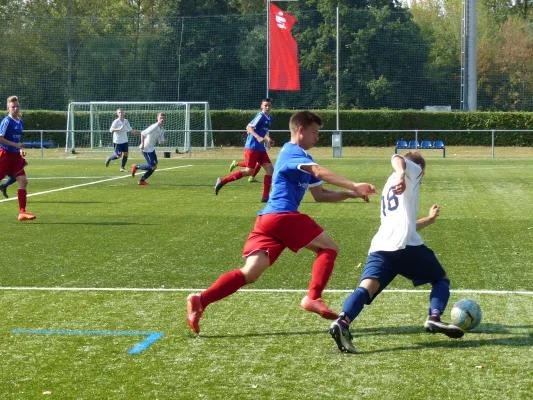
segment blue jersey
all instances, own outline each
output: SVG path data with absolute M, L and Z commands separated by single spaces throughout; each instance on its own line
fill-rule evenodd
M 311 156 L 305 152 L 302 148 L 297 145 L 290 143 L 286 143 L 280 152 L 274 169 L 272 191 L 270 194 L 268 202 L 265 208 L 257 214 L 262 215 L 272 213 L 277 213 L 296 212 L 308 187 L 318 186 L 323 182 L 311 174 L 299 168 L 303 165 L 316 165 Z
M 16 143 L 20 143 L 22 135 L 23 127 L 23 123 L 22 119 L 14 120 L 11 116 L 7 115 L 0 123 L 0 136 L 1 136 L 10 141 Z M 2 148 L 9 152 L 17 152 L 21 151 L 16 147 L 10 146 L 4 144 L 0 144 L 0 148 Z
M 272 120 L 272 115 L 266 116 L 262 111 L 258 113 L 248 125 L 254 128 L 255 132 L 262 137 L 265 137 L 269 132 L 270 125 Z M 259 142 L 253 135 L 249 134 L 246 141 L 245 148 L 247 149 L 266 152 L 265 144 Z

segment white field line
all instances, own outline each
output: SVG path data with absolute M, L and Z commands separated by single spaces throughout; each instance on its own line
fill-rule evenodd
M 200 288 L 99 288 L 59 287 L 0 287 L 0 290 L 29 291 L 73 291 L 71 292 L 84 291 L 135 292 L 198 292 L 204 290 Z M 533 291 L 513 290 L 467 290 L 451 290 L 452 293 L 492 294 L 500 294 L 533 295 Z M 256 292 L 263 293 L 306 293 L 309 289 L 240 289 L 238 293 L 252 293 Z M 431 290 L 405 289 L 387 289 L 382 292 L 389 293 L 429 293 Z M 343 290 L 345 289 L 333 289 L 324 291 L 330 293 L 352 293 L 353 289 Z
M 116 180 L 121 179 L 127 178 L 131 178 L 131 174 L 128 174 L 115 177 L 99 180 L 71 186 L 40 192 L 28 194 L 27 197 L 30 197 L 45 194 L 66 190 L 87 186 Z M 166 171 L 181 168 L 191 167 L 194 165 L 185 165 L 181 166 L 172 167 L 161 169 L 157 169 L 156 172 Z M 17 196 L 6 199 L 0 200 L 0 203 L 4 202 L 17 200 Z

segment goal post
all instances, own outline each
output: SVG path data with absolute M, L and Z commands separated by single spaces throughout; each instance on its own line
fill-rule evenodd
M 157 121 L 158 112 L 164 112 L 166 116 L 164 126 L 166 143 L 162 148 L 171 148 L 184 153 L 189 153 L 194 149 L 204 148 L 209 149 L 214 147 L 210 111 L 208 102 L 121 102 L 93 101 L 91 102 L 72 102 L 68 104 L 66 135 L 66 146 L 65 151 L 70 153 L 91 152 L 106 152 L 113 148 L 113 135 L 109 130 L 112 123 L 117 117 L 116 110 L 121 107 L 124 111 L 125 117 L 130 123 L 132 129 L 141 131 Z M 140 136 L 129 133 L 128 138 L 131 153 L 140 143 Z

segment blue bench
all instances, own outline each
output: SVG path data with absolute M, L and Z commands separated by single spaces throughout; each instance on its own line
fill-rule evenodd
M 29 149 L 33 148 L 38 149 L 42 147 L 43 148 L 54 148 L 55 144 L 54 140 L 50 140 L 42 142 L 42 146 L 40 141 L 25 141 L 23 142 L 24 148 Z
M 446 150 L 445 146 L 443 141 L 437 140 L 432 143 L 428 140 L 424 140 L 420 143 L 417 141 L 411 141 L 408 143 L 402 140 L 398 141 L 395 147 L 395 154 L 397 154 L 399 149 L 418 149 L 427 150 L 431 149 L 438 150 L 443 150 L 443 158 L 445 158 Z

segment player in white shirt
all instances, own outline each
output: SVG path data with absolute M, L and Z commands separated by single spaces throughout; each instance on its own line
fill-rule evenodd
M 110 132 L 113 133 L 114 154 L 106 159 L 105 165 L 108 167 L 111 161 L 122 158 L 122 162 L 120 172 L 127 172 L 125 168 L 129 153 L 127 132 L 131 132 L 135 134 L 140 132 L 137 130 L 133 130 L 129 122 L 126 118 L 122 108 L 117 108 L 117 119 L 114 120 L 110 128 Z
M 460 338 L 465 334 L 461 328 L 442 322 L 440 318 L 446 307 L 450 294 L 450 281 L 445 271 L 437 259 L 433 251 L 424 245 L 423 241 L 417 231 L 435 222 L 439 214 L 440 207 L 436 205 L 431 206 L 428 217 L 417 220 L 418 205 L 420 185 L 425 169 L 425 161 L 419 152 L 409 152 L 405 156 L 393 155 L 391 162 L 394 171 L 387 181 L 382 193 L 381 210 L 381 224 L 371 243 L 368 256 L 359 286 L 345 301 L 338 319 L 332 323 L 329 331 L 341 352 L 359 353 L 353 344 L 349 326 L 361 312 L 365 304 L 369 305 L 381 291 L 385 289 L 398 274 L 412 281 L 414 286 L 432 284 L 428 314 L 424 327 L 429 333 L 442 333 L 451 338 Z
M 149 185 L 146 181 L 153 173 L 157 168 L 158 162 L 155 147 L 156 144 L 163 144 L 167 142 L 164 137 L 164 130 L 163 125 L 166 116 L 164 112 L 160 112 L 157 117 L 157 122 L 153 124 L 141 132 L 141 141 L 140 148 L 147 163 L 140 165 L 135 163 L 132 167 L 132 177 L 135 177 L 135 174 L 138 169 L 145 170 L 145 173 L 138 182 L 139 185 Z

